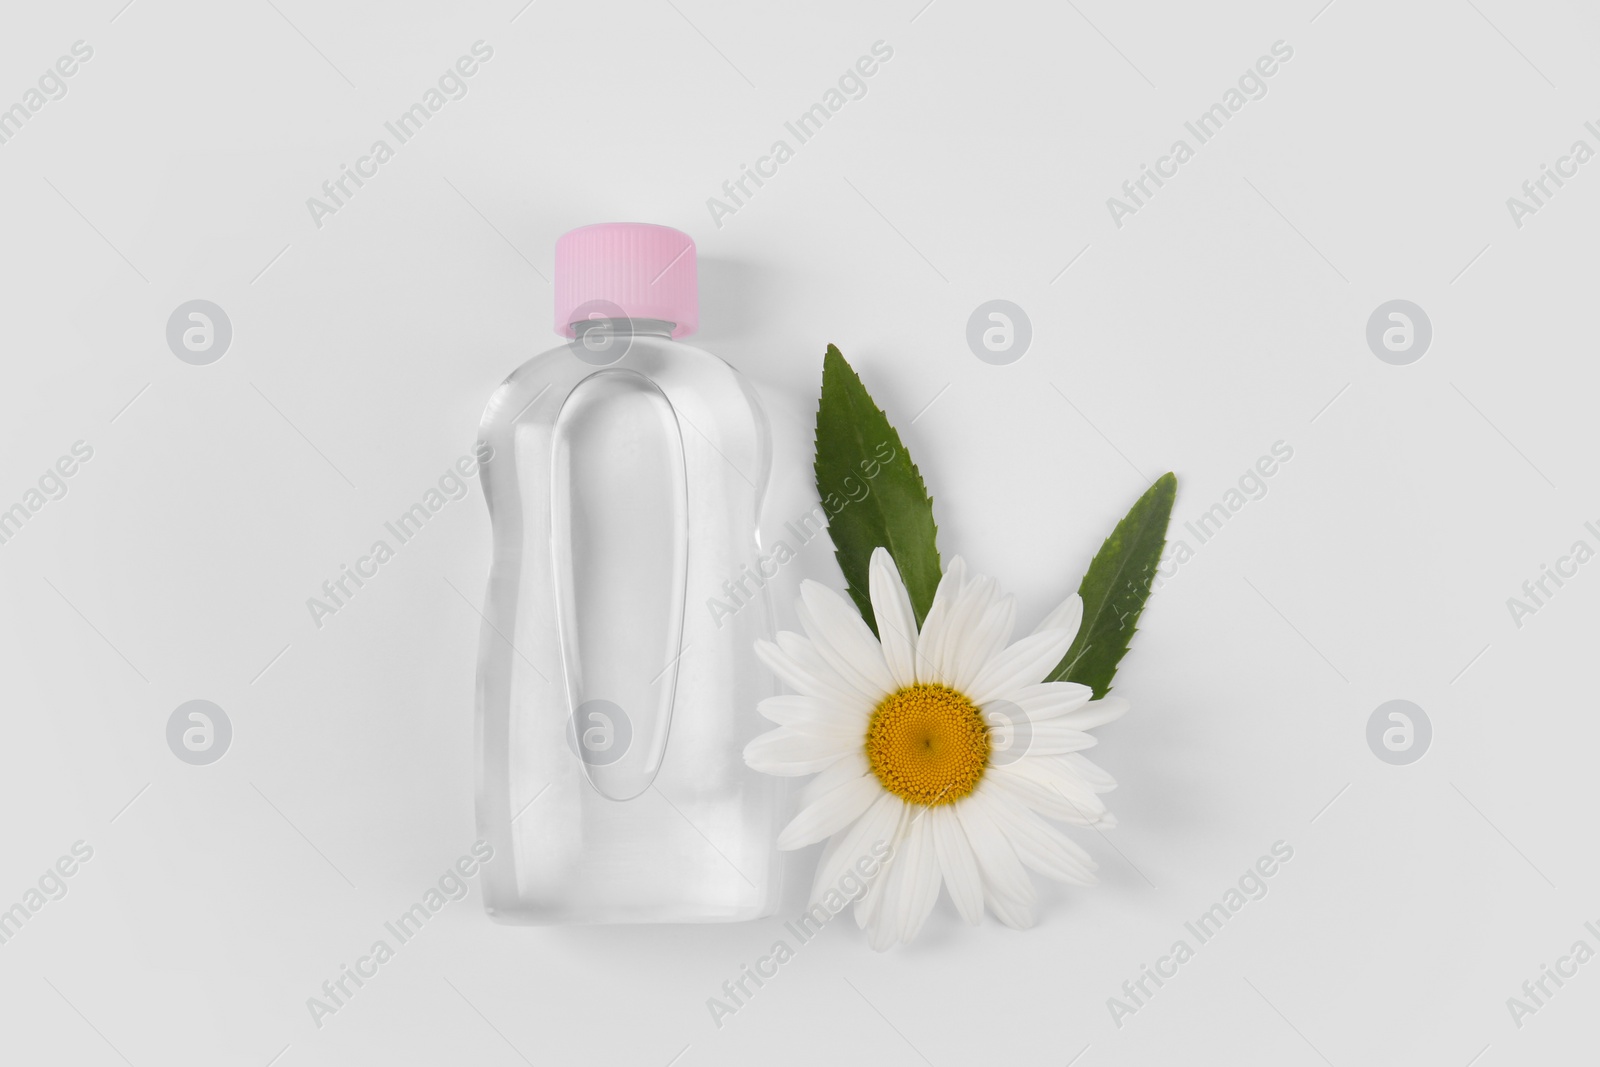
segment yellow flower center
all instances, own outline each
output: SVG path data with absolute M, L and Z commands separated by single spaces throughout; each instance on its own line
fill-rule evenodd
M 908 802 L 929 806 L 952 803 L 970 794 L 982 777 L 989 761 L 990 743 L 987 726 L 978 708 L 963 694 L 942 684 L 920 683 L 891 692 L 874 710 L 868 724 L 865 748 L 871 770 L 886 790 Z

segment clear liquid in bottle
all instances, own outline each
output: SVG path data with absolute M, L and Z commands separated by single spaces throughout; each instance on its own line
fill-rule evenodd
M 493 520 L 494 554 L 480 640 L 477 699 L 479 830 L 496 852 L 484 869 L 486 908 L 499 921 L 530 923 L 708 922 L 753 919 L 776 910 L 781 866 L 774 846 L 781 799 L 776 781 L 748 770 L 739 753 L 764 728 L 754 708 L 777 684 L 754 656 L 754 641 L 773 636 L 771 590 L 745 577 L 758 571 L 760 518 L 771 466 L 771 434 L 756 393 L 728 363 L 676 340 L 697 326 L 696 261 L 692 239 L 666 227 L 611 223 L 572 231 L 557 242 L 557 329 L 573 340 L 526 362 L 498 388 L 479 429 L 483 484 Z

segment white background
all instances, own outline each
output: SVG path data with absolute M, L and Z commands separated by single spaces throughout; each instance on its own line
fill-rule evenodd
M 1600 163 L 1591 163 L 1518 229 L 1504 202 L 1600 118 L 1596 12 L 1572 0 L 1183 4 L 735 4 L 700 0 L 423 4 L 102 0 L 11 7 L 0 42 L 0 107 L 82 39 L 94 56 L 0 151 L 4 203 L 0 506 L 13 504 L 79 439 L 95 454 L 0 552 L 2 908 L 81 838 L 95 855 L 0 953 L 0 1059 L 78 1064 L 619 1063 L 1534 1064 L 1591 1055 L 1600 963 L 1589 963 L 1518 1029 L 1505 1002 L 1600 919 L 1592 655 L 1600 564 L 1590 564 L 1517 628 L 1505 602 L 1600 519 L 1592 446 L 1594 260 Z M 1135 710 L 1099 734 L 1119 829 L 1077 834 L 1103 868 L 1094 890 L 1044 889 L 1037 929 L 966 928 L 943 900 L 918 943 L 880 957 L 846 919 L 833 924 L 719 1030 L 704 1003 L 778 937 L 816 856 L 807 851 L 779 918 L 727 927 L 532 929 L 491 925 L 474 894 L 448 907 L 338 1014 L 315 1027 L 305 1003 L 473 841 L 472 680 L 490 541 L 481 491 L 452 504 L 319 631 L 304 603 L 470 448 L 484 400 L 520 361 L 551 345 L 551 247 L 567 228 L 604 220 L 659 221 L 693 234 L 701 255 L 704 347 L 811 402 L 826 342 L 839 343 L 901 430 L 934 495 L 942 546 L 1018 593 L 1027 626 L 1076 584 L 1093 550 L 1151 477 L 1179 473 L 1176 536 L 1280 439 L 1294 459 L 1154 596 L 1116 687 Z M 1268 86 L 1120 229 L 1105 203 L 1279 39 L 1295 50 Z M 1114 1025 L 1108 1000 L 1279 839 L 1295 858 L 1136 1015 Z M 494 58 L 334 216 L 315 227 L 305 202 L 481 38 Z M 881 39 L 894 58 L 735 215 L 715 226 L 705 203 Z M 993 297 L 1027 309 L 1035 339 L 1019 363 L 991 367 L 967 350 L 966 318 Z M 193 768 L 166 747 L 167 716 L 194 697 L 225 708 L 235 737 L 221 762 Z M 1366 719 L 1392 697 L 1424 707 L 1435 735 L 1421 762 L 1390 767 L 1367 749 Z M 1395 297 L 1425 308 L 1435 339 L 1419 363 L 1391 367 L 1366 347 L 1368 314 Z M 235 337 L 219 363 L 191 367 L 166 347 L 167 316 L 195 297 L 224 307 Z

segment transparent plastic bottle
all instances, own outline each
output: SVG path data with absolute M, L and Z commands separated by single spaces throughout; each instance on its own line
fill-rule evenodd
M 778 904 L 780 865 L 774 845 L 781 798 L 774 780 L 744 766 L 741 748 L 763 728 L 754 708 L 777 684 L 754 656 L 753 643 L 774 630 L 769 590 L 745 577 L 758 568 L 760 515 L 771 466 L 771 435 L 757 394 L 728 363 L 678 341 L 698 325 L 696 252 L 691 237 L 670 228 L 638 224 L 606 224 L 573 230 L 556 243 L 556 329 L 571 341 L 524 363 L 494 392 L 481 422 L 482 481 L 492 518 L 494 555 L 481 633 L 477 687 L 478 825 L 497 857 L 484 867 L 486 909 L 498 921 L 525 923 L 712 922 L 746 920 L 771 914 Z M 714 597 L 731 610 L 708 609 Z

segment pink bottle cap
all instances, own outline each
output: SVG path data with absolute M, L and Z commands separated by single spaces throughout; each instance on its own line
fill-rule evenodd
M 655 319 L 673 323 L 672 338 L 680 338 L 696 331 L 698 324 L 697 262 L 694 242 L 688 235 L 670 227 L 640 223 L 606 223 L 580 227 L 559 237 L 555 253 L 554 295 L 556 332 L 568 338 L 576 336 L 572 323 L 597 318 Z

